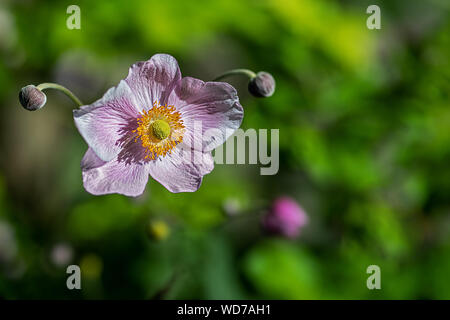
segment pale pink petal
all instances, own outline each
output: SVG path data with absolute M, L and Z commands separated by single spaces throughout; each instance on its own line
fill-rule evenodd
M 103 161 L 89 148 L 81 162 L 82 169 L 83 183 L 86 190 L 90 193 L 96 195 L 102 195 L 106 194 L 117 193 L 133 197 L 141 195 L 144 191 L 149 178 L 148 166 L 135 163 L 127 163 L 123 161 L 114 160 L 107 162 Z
M 181 78 L 181 73 L 177 62 L 175 58 L 167 54 L 156 54 L 150 58 L 150 60 L 143 62 L 139 62 L 135 64 L 130 68 L 129 73 L 125 81 L 128 83 L 137 99 L 140 110 L 146 110 L 150 109 L 155 101 L 158 101 L 162 105 L 166 103 L 168 96 L 173 89 L 175 85 Z
M 149 172 L 152 177 L 170 191 L 174 193 L 185 192 L 194 192 L 200 187 L 203 176 L 211 172 L 214 166 L 214 161 L 210 153 L 204 153 L 199 151 L 194 154 L 191 149 L 185 149 L 176 147 L 171 154 L 169 154 L 164 157 L 160 157 L 149 163 Z
M 225 142 L 228 138 L 241 124 L 243 117 L 243 109 L 239 102 L 236 90 L 232 86 L 227 83 L 221 82 L 206 82 L 190 77 L 186 77 L 178 82 L 168 99 L 168 104 L 173 105 L 181 112 L 186 131 L 184 141 L 193 148 L 202 150 L 207 152 L 212 150 Z
M 134 97 L 129 87 L 125 81 L 121 81 L 118 86 L 109 89 L 101 99 L 90 105 L 83 106 L 73 112 L 75 124 L 80 133 L 87 143 L 100 158 L 105 161 L 109 161 L 116 157 L 121 149 L 120 142 L 129 131 L 130 126 L 133 126 L 139 114 Z
M 88 148 L 88 149 L 83 157 L 81 161 L 81 166 L 82 170 L 87 170 L 97 168 L 107 163 L 107 162 L 100 159 L 91 148 Z

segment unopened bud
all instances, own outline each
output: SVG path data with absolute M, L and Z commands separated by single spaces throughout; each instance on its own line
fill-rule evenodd
M 275 90 L 275 81 L 272 75 L 266 72 L 262 71 L 263 72 L 258 72 L 256 76 L 252 79 L 251 80 L 248 85 L 248 89 L 251 94 L 256 97 L 268 97 L 272 96 Z
M 45 94 L 43 92 L 33 85 L 27 85 L 20 90 L 19 96 L 19 100 L 21 104 L 26 110 L 31 111 L 35 111 L 41 108 L 45 105 L 47 99 Z

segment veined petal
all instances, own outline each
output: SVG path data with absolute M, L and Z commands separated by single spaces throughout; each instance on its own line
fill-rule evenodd
M 186 77 L 178 82 L 168 99 L 168 103 L 175 106 L 182 114 L 182 119 L 187 130 L 184 139 L 185 143 L 196 149 L 200 148 L 206 152 L 210 151 L 222 144 L 241 124 L 243 117 L 243 109 L 239 102 L 236 90 L 232 86 L 227 83 L 221 82 L 206 82 L 190 77 Z
M 138 104 L 141 111 L 150 109 L 155 101 L 157 101 L 163 105 L 167 102 L 167 98 L 177 82 L 181 79 L 181 73 L 177 62 L 175 58 L 167 54 L 156 54 L 147 61 L 135 63 L 130 69 L 128 75 L 125 80 L 132 90 L 138 101 Z
M 107 162 L 100 159 L 95 153 L 92 148 L 88 148 L 88 149 L 83 157 L 81 161 L 81 168 L 83 171 L 97 168 L 106 164 Z
M 89 148 L 82 160 L 81 164 L 83 180 L 83 185 L 88 192 L 95 195 L 102 195 L 106 194 L 117 193 L 133 197 L 141 195 L 144 191 L 149 178 L 148 166 L 116 160 L 105 162 L 98 157 L 93 150 Z
M 157 158 L 156 160 L 149 163 L 149 172 L 152 177 L 170 191 L 174 193 L 185 192 L 194 192 L 200 187 L 203 176 L 211 172 L 214 166 L 214 161 L 211 154 L 198 151 L 194 154 L 193 150 L 180 148 L 176 148 L 174 152 L 164 157 Z
M 125 81 L 122 80 L 117 87 L 110 88 L 101 99 L 90 105 L 83 106 L 79 109 L 73 111 L 75 124 L 82 136 L 93 151 L 104 161 L 111 161 L 121 151 L 120 142 L 124 135 L 129 134 L 129 127 L 138 116 L 139 112 L 136 106 L 136 102 L 130 88 Z

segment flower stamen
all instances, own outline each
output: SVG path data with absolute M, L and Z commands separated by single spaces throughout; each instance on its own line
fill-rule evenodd
M 142 146 L 145 148 L 145 159 L 155 160 L 158 156 L 164 156 L 171 153 L 173 148 L 177 145 L 182 142 L 183 138 L 184 128 L 183 122 L 181 118 L 181 114 L 177 111 L 173 105 L 160 105 L 156 100 L 150 110 L 144 110 L 142 116 L 137 119 L 138 128 L 132 131 L 138 134 L 134 141 L 137 142 L 140 138 Z

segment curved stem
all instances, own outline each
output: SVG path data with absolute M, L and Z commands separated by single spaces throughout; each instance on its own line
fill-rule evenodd
M 67 96 L 75 103 L 76 103 L 78 107 L 82 106 L 83 104 L 70 90 L 61 85 L 53 83 L 42 83 L 35 87 L 38 89 L 42 91 L 48 89 L 53 89 L 58 90 L 62 92 Z
M 225 78 L 229 76 L 242 74 L 247 76 L 251 79 L 255 78 L 256 76 L 256 74 L 252 71 L 248 69 L 232 69 L 234 70 L 230 70 L 220 75 L 214 79 L 212 80 L 214 81 L 218 81 Z

